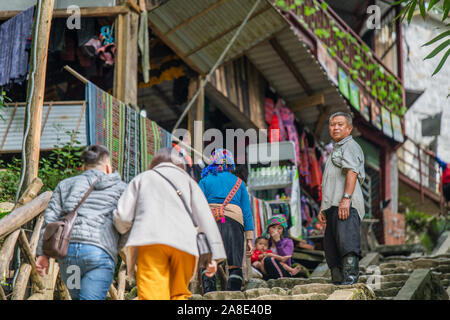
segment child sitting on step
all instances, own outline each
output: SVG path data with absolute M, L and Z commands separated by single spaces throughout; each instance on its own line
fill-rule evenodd
M 291 256 L 281 256 L 274 254 L 272 250 L 268 249 L 269 244 L 269 240 L 265 237 L 261 236 L 256 239 L 255 244 L 255 248 L 254 252 L 251 257 L 252 266 L 261 271 L 265 276 L 267 273 L 264 267 L 264 259 L 270 257 L 268 258 L 273 258 L 292 276 L 294 276 L 300 272 L 301 268 L 300 266 L 296 266 L 294 269 L 285 263 Z

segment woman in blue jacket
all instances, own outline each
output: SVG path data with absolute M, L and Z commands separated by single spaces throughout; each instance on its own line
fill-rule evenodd
M 242 265 L 244 253 L 244 233 L 247 239 L 247 254 L 251 254 L 253 250 L 252 239 L 253 241 L 253 222 L 248 193 L 244 182 L 233 174 L 231 172 L 235 170 L 235 166 L 232 153 L 228 150 L 224 149 L 218 149 L 212 155 L 210 165 L 203 169 L 199 185 L 205 196 L 215 217 L 220 232 L 222 237 L 227 257 L 229 276 L 227 290 L 232 291 L 236 291 L 240 290 L 243 282 Z M 215 276 L 210 278 L 202 274 L 202 281 L 204 293 L 216 290 L 216 280 Z

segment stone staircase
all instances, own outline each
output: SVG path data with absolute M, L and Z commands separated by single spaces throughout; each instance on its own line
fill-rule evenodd
M 191 300 L 375 300 L 376 297 L 372 289 L 367 285 L 360 283 L 349 286 L 337 286 L 330 283 L 330 279 L 321 277 L 315 278 L 286 278 L 266 281 L 259 279 L 250 279 L 243 291 L 220 291 L 210 292 L 204 295 L 194 294 Z

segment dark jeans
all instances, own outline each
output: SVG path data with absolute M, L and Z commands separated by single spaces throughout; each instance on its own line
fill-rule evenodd
M 264 267 L 266 271 L 267 275 L 264 275 L 264 280 L 275 279 L 288 277 L 292 276 L 281 266 L 281 264 L 272 257 L 268 257 L 264 259 Z
M 361 258 L 360 243 L 360 218 L 356 209 L 352 207 L 350 209 L 350 215 L 345 221 L 338 218 L 338 207 L 334 206 L 324 211 L 326 218 L 326 228 L 324 238 L 324 248 L 326 261 L 329 268 L 342 267 L 342 258 L 348 254 L 353 253 L 357 255 Z

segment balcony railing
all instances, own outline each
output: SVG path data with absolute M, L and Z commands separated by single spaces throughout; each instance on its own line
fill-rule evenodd
M 318 0 L 274 0 L 274 3 L 289 16 L 294 17 L 311 37 L 322 42 L 340 66 L 380 105 L 401 116 L 407 110 L 404 106 L 404 94 L 402 82 L 392 71 L 388 69 L 369 47 L 364 42 L 324 1 Z
M 413 183 L 409 185 L 416 187 L 420 193 L 422 204 L 424 201 L 424 195 L 426 194 L 431 198 L 439 202 L 440 204 L 441 214 L 445 214 L 445 205 L 443 195 L 442 196 L 441 171 L 438 162 L 435 160 L 434 153 L 428 150 L 421 148 L 420 145 L 408 139 L 397 151 L 398 163 L 398 169 L 401 174 Z

